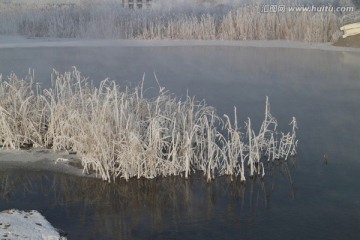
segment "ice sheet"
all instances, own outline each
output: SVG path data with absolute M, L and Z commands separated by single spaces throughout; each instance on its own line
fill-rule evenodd
M 22 150 L 0 149 L 0 161 L 1 171 L 5 171 L 9 169 L 21 169 L 39 171 L 50 171 L 72 175 L 77 176 L 96 177 L 95 175 L 89 174 L 84 173 L 81 165 L 79 156 L 74 154 L 70 154 L 65 151 L 59 152 L 55 152 L 52 150 L 44 148 L 34 148 L 26 150 L 20 149 Z

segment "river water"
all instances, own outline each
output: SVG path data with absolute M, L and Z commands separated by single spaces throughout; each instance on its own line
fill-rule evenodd
M 219 115 L 226 114 L 233 116 L 233 107 L 237 107 L 239 123 L 251 117 L 254 126 L 259 126 L 263 118 L 266 95 L 270 99 L 272 115 L 278 119 L 280 131 L 290 131 L 288 124 L 293 116 L 297 117 L 299 145 L 297 158 L 268 165 L 269 171 L 264 180 L 254 179 L 243 185 L 226 177 L 207 183 L 201 175 L 195 174 L 188 180 L 177 177 L 163 178 L 152 180 L 134 180 L 109 184 L 97 180 L 74 177 L 47 172 L 15 170 L 0 172 L 0 210 L 12 208 L 40 210 L 53 225 L 67 232 L 69 239 L 358 239 L 360 235 L 360 191 L 358 187 L 360 183 L 360 52 L 286 48 L 269 48 L 230 46 L 163 46 L 103 47 L 66 47 L 0 48 L 0 72 L 5 76 L 13 72 L 20 76 L 25 76 L 29 68 L 34 68 L 36 80 L 41 82 L 44 87 L 49 87 L 52 69 L 62 72 L 71 70 L 72 65 L 96 83 L 105 78 L 115 79 L 122 86 L 136 86 L 145 74 L 145 87 L 149 96 L 158 90 L 154 72 L 160 84 L 180 98 L 188 94 L 204 100 L 217 109 Z

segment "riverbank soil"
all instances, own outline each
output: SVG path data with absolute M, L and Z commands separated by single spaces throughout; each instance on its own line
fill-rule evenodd
M 358 35 L 350 36 L 349 36 L 345 38 L 340 37 L 338 41 L 333 44 L 335 46 L 347 47 L 351 47 L 360 48 L 360 34 L 356 34 Z

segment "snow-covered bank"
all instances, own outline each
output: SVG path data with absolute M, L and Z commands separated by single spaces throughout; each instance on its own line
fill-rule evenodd
M 291 41 L 281 40 L 249 40 L 239 41 L 217 40 L 121 40 L 95 40 L 73 39 L 40 38 L 28 38 L 20 36 L 8 36 L 0 35 L 0 49 L 11 48 L 27 48 L 50 47 L 147 47 L 166 47 L 189 46 L 224 46 L 247 47 L 278 48 L 314 49 L 333 51 L 353 51 L 360 52 L 359 48 L 344 47 L 334 46 L 329 43 L 311 43 Z
M 10 240 L 14 239 L 48 240 L 65 240 L 66 238 L 61 236 L 57 230 L 36 210 L 23 211 L 12 209 L 0 212 L 0 235 L 2 239 L 6 239 Z

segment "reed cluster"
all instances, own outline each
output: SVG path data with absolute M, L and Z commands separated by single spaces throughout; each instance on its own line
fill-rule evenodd
M 55 151 L 60 150 L 76 151 L 79 155 L 85 172 L 96 172 L 103 180 L 114 181 L 119 178 L 129 179 L 136 177 L 153 178 L 160 176 L 181 175 L 187 178 L 195 171 L 202 171 L 208 181 L 219 175 L 231 175 L 245 181 L 248 176 L 265 176 L 264 162 L 287 158 L 296 154 L 296 118 L 291 121 L 292 130 L 285 134 L 276 132 L 277 122 L 270 112 L 270 104 L 266 97 L 265 117 L 259 132 L 255 133 L 250 119 L 246 122 L 245 133 L 241 132 L 237 122 L 236 107 L 233 121 L 227 116 L 219 117 L 214 108 L 189 96 L 182 100 L 175 97 L 159 86 L 158 96 L 151 98 L 144 98 L 142 84 L 132 89 L 121 89 L 114 81 L 103 80 L 97 88 L 87 78 L 83 77 L 75 67 L 71 72 L 59 73 L 54 71 L 51 78 L 52 88 L 42 90 L 39 84 L 34 83 L 33 74 L 25 79 L 18 79 L 14 73 L 4 80 L 0 75 L 0 142 L 3 147 L 17 149 L 23 146 L 39 146 L 51 148 Z
M 251 3 L 253 4 L 219 5 L 208 7 L 195 7 L 153 8 L 141 10 L 133 10 L 127 9 L 117 2 L 100 4 L 44 5 L 37 8 L 29 8 L 21 7 L 4 9 L 0 15 L 0 34 L 18 34 L 33 37 L 79 38 L 105 38 L 128 39 L 177 39 L 226 40 L 278 40 L 276 39 L 313 42 L 331 42 L 337 40 L 341 35 L 340 26 L 347 13 L 331 12 L 314 12 L 310 11 L 262 13 L 265 2 Z

